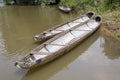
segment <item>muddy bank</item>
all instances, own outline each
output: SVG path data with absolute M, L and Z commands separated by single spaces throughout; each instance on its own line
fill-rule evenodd
M 106 35 L 119 41 L 120 41 L 120 28 L 119 24 L 120 26 L 120 21 L 107 21 L 103 23 L 101 29 L 100 28 L 101 33 L 105 34 Z

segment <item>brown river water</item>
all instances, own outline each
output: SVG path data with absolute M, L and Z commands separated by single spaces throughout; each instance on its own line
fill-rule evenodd
M 14 66 L 14 61 L 15 63 L 16 59 L 24 55 L 31 50 L 41 44 L 34 41 L 33 38 L 34 35 L 39 33 L 51 27 L 55 26 L 68 20 L 72 19 L 79 15 L 61 13 L 56 7 L 48 7 L 42 6 L 44 7 L 36 6 L 7 6 L 3 7 L 0 7 L 0 80 L 120 80 L 120 43 L 116 41 L 106 37 L 100 34 L 99 30 L 89 37 L 79 45 L 66 54 L 47 64 L 29 70 L 19 69 L 18 68 Z

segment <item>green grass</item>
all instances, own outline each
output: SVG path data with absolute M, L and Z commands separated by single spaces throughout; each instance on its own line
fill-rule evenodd
M 98 14 L 103 15 L 101 16 L 106 17 L 103 19 L 106 19 L 110 17 L 112 20 L 116 20 L 114 19 L 119 20 L 120 18 L 120 1 L 118 0 L 61 0 L 60 5 L 64 5 L 69 7 L 73 7 L 76 12 L 84 12 L 93 11 Z

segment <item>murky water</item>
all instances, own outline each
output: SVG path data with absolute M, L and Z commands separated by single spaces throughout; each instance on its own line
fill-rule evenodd
M 0 76 L 1 80 L 120 80 L 120 75 L 119 77 L 120 71 L 120 43 L 111 39 L 104 37 L 100 35 L 99 31 L 96 32 L 91 36 L 84 41 L 78 46 L 63 56 L 49 63 L 31 70 L 25 70 L 19 69 L 14 66 L 14 62 L 19 56 L 23 55 L 40 44 L 41 43 L 35 43 L 35 42 L 32 38 L 35 34 L 39 33 L 49 28 L 59 24 L 75 17 L 76 15 L 69 14 L 71 15 L 69 15 L 61 13 L 56 7 L 49 7 L 29 6 L 25 6 L 27 7 L 21 6 L 8 6 L 0 8 Z

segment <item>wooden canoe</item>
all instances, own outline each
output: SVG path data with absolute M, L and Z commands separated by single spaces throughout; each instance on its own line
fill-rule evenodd
M 54 27 L 45 31 L 41 33 L 36 35 L 33 37 L 35 41 L 41 41 L 49 39 L 58 34 L 72 28 L 78 25 L 82 24 L 86 22 L 92 18 L 94 14 L 93 12 L 90 12 L 86 14 L 81 16 L 69 21 Z
M 59 10 L 63 12 L 68 13 L 73 10 L 71 9 L 73 8 L 68 7 L 60 6 L 58 6 Z
M 71 29 L 59 34 L 45 42 L 39 46 L 28 53 L 27 55 L 20 59 L 16 61 L 15 66 L 18 66 L 16 67 L 26 69 L 28 68 L 35 67 L 35 66 L 44 64 L 56 58 L 70 50 L 77 45 L 91 34 L 100 26 L 101 22 L 101 17 L 97 16 L 95 18 L 90 20 L 85 24 L 81 25 L 71 28 Z

